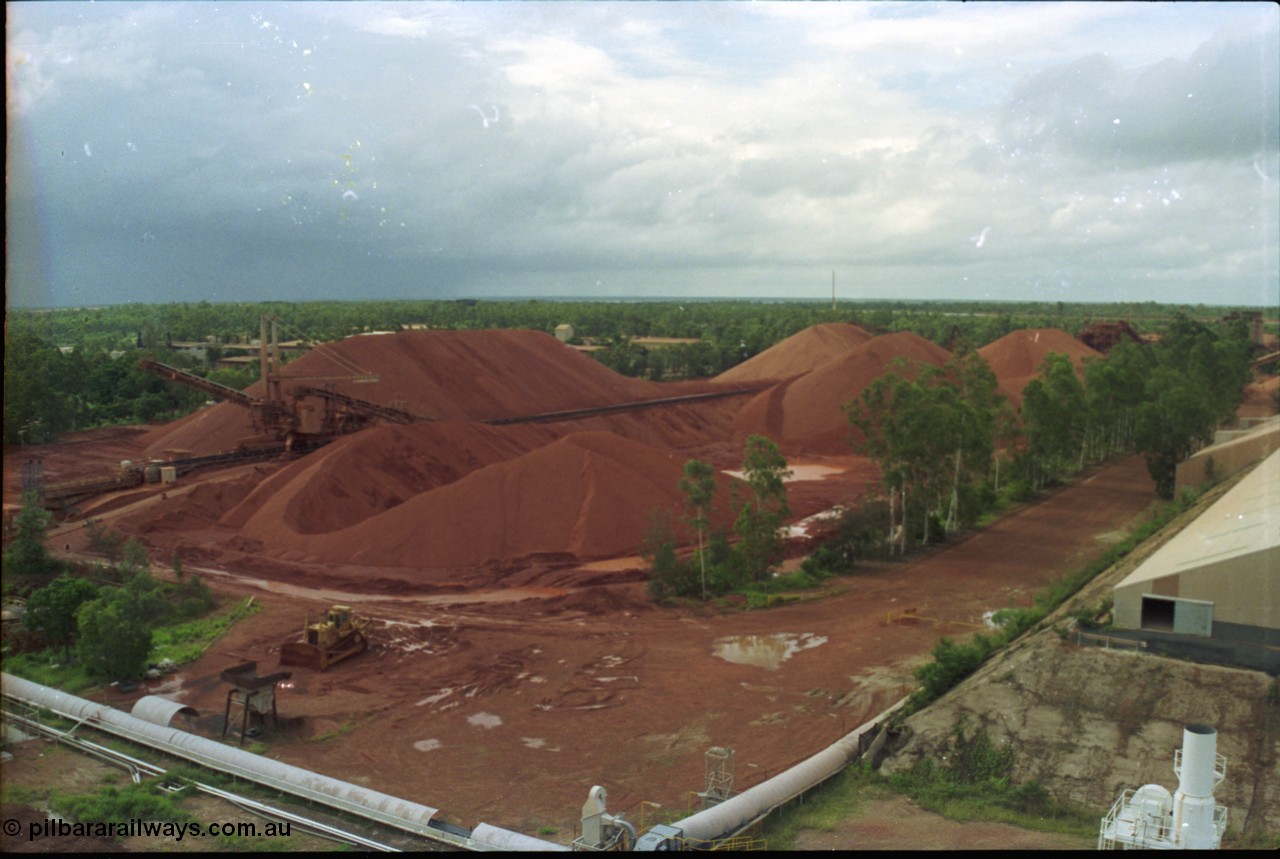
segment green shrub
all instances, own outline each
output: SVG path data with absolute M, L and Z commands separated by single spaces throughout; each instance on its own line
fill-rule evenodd
M 97 794 L 79 795 L 54 791 L 50 803 L 54 811 L 81 823 L 123 822 L 133 820 L 180 823 L 194 822 L 194 817 L 178 806 L 172 796 L 159 792 L 154 783 L 146 783 L 118 789 L 112 786 L 105 786 Z
M 113 589 L 102 596 L 81 605 L 77 613 L 78 638 L 77 653 L 86 672 L 91 676 L 106 680 L 132 680 L 141 677 L 146 668 L 148 655 L 151 647 L 152 629 L 139 610 L 134 594 L 124 589 Z

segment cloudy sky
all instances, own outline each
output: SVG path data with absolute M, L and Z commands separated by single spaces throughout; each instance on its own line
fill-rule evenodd
M 829 297 L 833 270 L 840 298 L 1107 300 L 1262 305 L 1278 302 L 1280 8 L 1273 3 L 295 2 L 41 3 L 7 3 L 7 301 L 14 306 L 325 298 L 596 297 Z

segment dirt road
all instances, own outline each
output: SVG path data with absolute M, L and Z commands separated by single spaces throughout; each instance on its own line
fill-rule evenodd
M 655 802 L 665 811 L 683 810 L 704 781 L 703 753 L 712 745 L 735 749 L 737 788 L 745 788 L 817 751 L 910 691 L 912 672 L 942 635 L 961 636 L 982 626 L 984 612 L 1029 602 L 1038 589 L 1102 551 L 1118 530 L 1146 510 L 1154 496 L 1141 459 L 1130 457 L 956 545 L 859 571 L 834 583 L 838 592 L 824 599 L 753 612 L 653 608 L 643 595 L 642 571 L 625 561 L 527 573 L 526 581 L 466 594 L 365 595 L 357 610 L 376 621 L 371 651 L 321 674 L 298 668 L 278 699 L 282 715 L 306 717 L 302 728 L 267 737 L 268 755 L 441 808 L 445 815 L 470 826 L 482 821 L 534 834 L 553 826 L 556 840 L 571 840 L 587 790 L 596 783 L 607 787 L 611 811 L 653 818 Z M 202 730 L 218 730 L 226 693 L 218 672 L 236 662 L 252 659 L 273 670 L 281 641 L 300 632 L 304 614 L 346 594 L 307 591 L 295 581 L 282 586 L 252 575 L 242 580 L 210 579 L 241 593 L 257 593 L 267 610 L 238 627 L 163 689 L 200 708 Z

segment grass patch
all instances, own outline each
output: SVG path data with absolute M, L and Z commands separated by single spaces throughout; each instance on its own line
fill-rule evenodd
M 947 638 L 941 639 L 932 651 L 933 660 L 917 669 L 915 676 L 921 684 L 895 718 L 899 722 L 936 700 L 973 673 L 994 653 L 1033 628 L 1100 574 L 1111 567 L 1178 516 L 1192 507 L 1199 496 L 1185 489 L 1178 498 L 1160 507 L 1150 518 L 1134 528 L 1121 540 L 1114 544 L 1100 557 L 1057 581 L 1035 596 L 1033 607 L 1023 609 L 1002 609 L 993 617 L 998 626 L 994 634 L 977 633 L 964 643 L 957 643 Z
M 1054 800 L 1038 782 L 1032 781 L 1017 785 L 1010 780 L 1016 756 L 1012 747 L 994 744 L 983 729 L 966 738 L 962 726 L 955 728 L 953 752 L 944 766 L 927 757 L 910 770 L 889 776 L 886 781 L 895 790 L 910 797 L 923 808 L 953 820 L 998 822 L 1034 830 L 1088 838 L 1096 836 L 1099 817 L 1095 810 L 1064 805 Z
M 178 665 L 192 662 L 199 658 L 208 647 L 239 621 L 257 613 L 262 607 L 250 597 L 240 602 L 228 610 L 216 613 L 203 618 L 156 628 L 153 632 L 151 658 L 153 664 L 167 659 Z
M 120 790 L 111 786 L 103 787 L 97 794 L 70 794 L 55 790 L 50 798 L 50 807 L 58 814 L 80 823 L 101 823 L 140 820 L 181 824 L 194 822 L 195 818 L 179 806 L 172 796 L 161 791 L 152 783 L 131 784 Z
M 731 592 L 745 599 L 746 607 L 750 609 L 766 608 L 798 601 L 815 598 L 822 595 L 819 591 L 834 574 L 824 568 L 809 565 L 785 574 L 771 576 L 765 580 L 751 583 L 735 589 Z
M 70 694 L 76 694 L 97 685 L 98 681 L 90 676 L 80 665 L 65 657 L 61 648 L 56 647 L 37 652 L 9 655 L 4 657 L 4 670 L 16 676 L 47 686 L 59 689 Z
M 884 777 L 865 763 L 854 763 L 820 786 L 767 818 L 763 834 L 770 850 L 792 850 L 801 831 L 828 832 L 847 819 L 858 814 L 865 800 L 880 799 L 896 794 L 908 796 L 920 807 L 953 820 L 1003 823 L 1031 830 L 1078 837 L 1086 844 L 1096 837 L 1099 817 L 1094 809 L 1074 808 L 1054 801 L 1036 781 L 1015 786 L 1010 778 L 1014 762 L 1013 749 L 993 744 L 984 730 L 966 738 L 958 725 L 953 755 L 945 766 L 928 758 L 909 771 Z
M 149 658 L 151 665 L 167 659 L 178 665 L 189 663 L 199 658 L 206 649 L 237 622 L 259 612 L 261 605 L 248 598 L 229 609 L 198 619 L 155 628 L 152 634 L 152 647 Z M 100 681 L 90 675 L 74 657 L 65 656 L 62 647 L 52 647 L 38 652 L 4 655 L 5 671 L 28 680 L 73 694 L 77 694 L 100 685 Z
M 1224 834 L 1222 846 L 1225 849 L 1252 850 L 1267 850 L 1273 852 L 1280 850 L 1280 833 L 1255 826 L 1248 834 L 1228 832 Z
M 6 782 L 0 782 L 0 801 L 6 804 L 36 804 L 46 799 L 48 795 L 47 791 L 42 791 Z
M 342 737 L 351 732 L 356 726 L 355 720 L 348 720 L 339 726 L 333 729 L 320 734 L 312 738 L 310 742 L 317 743 L 321 743 Z
M 799 799 L 783 807 L 766 819 L 763 834 L 770 850 L 794 850 L 797 836 L 803 831 L 830 832 L 841 822 L 858 813 L 864 800 L 886 796 L 891 792 L 885 781 L 881 779 L 866 764 L 854 763 Z

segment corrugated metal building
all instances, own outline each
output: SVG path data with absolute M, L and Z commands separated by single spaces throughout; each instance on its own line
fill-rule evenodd
M 1113 619 L 1116 627 L 1249 643 L 1272 649 L 1280 644 L 1280 450 L 1269 455 L 1226 494 L 1115 587 Z

